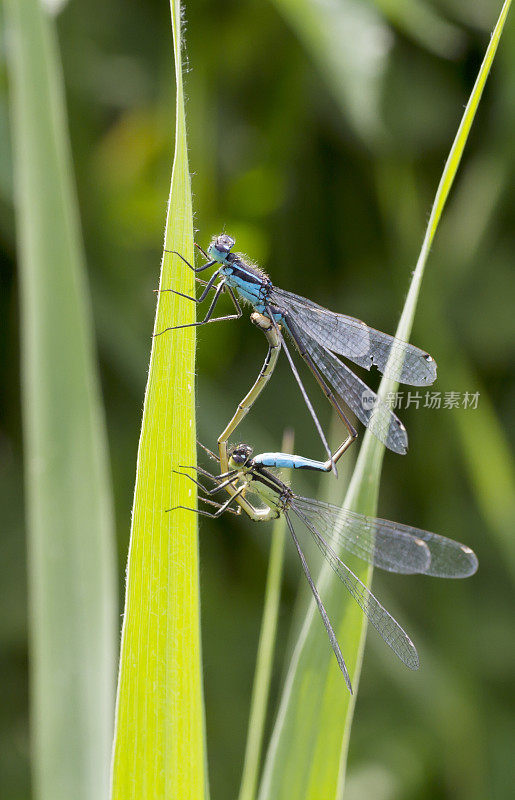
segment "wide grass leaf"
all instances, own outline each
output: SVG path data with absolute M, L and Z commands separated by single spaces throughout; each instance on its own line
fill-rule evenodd
M 349 695 L 325 637 L 325 632 L 312 602 L 299 636 L 287 677 L 265 765 L 259 800 L 281 800 L 293 797 L 297 800 L 341 798 L 343 793 L 348 745 L 361 668 L 367 626 L 366 620 L 357 605 L 347 594 L 328 566 L 322 569 L 318 584 L 332 618 L 337 624 L 336 629 L 353 683 L 354 695 Z M 499 41 L 510 5 L 507 1 L 503 7 L 444 169 L 434 202 L 426 233 L 396 334 L 401 339 L 409 339 L 426 262 L 443 209 L 455 176 Z M 384 447 L 367 431 L 344 503 L 346 507 L 371 516 L 376 512 Z M 348 558 L 349 565 L 368 586 L 371 582 L 372 570 Z M 397 385 L 390 380 L 382 379 L 379 392 L 384 399 Z
M 177 506 L 196 507 L 195 485 L 171 471 L 182 465 L 194 465 L 196 457 L 195 430 L 195 327 L 165 332 L 153 340 L 139 446 L 130 545 L 118 691 L 113 763 L 112 799 L 121 800 L 161 799 L 201 800 L 207 792 L 204 747 L 204 723 L 201 670 L 198 570 L 197 516 L 189 510 L 166 511 Z M 195 295 L 195 276 L 177 256 L 165 251 L 176 250 L 193 262 L 193 233 L 190 179 L 188 165 L 181 63 L 180 4 L 171 2 L 177 92 L 175 151 L 160 286 Z M 173 324 L 194 322 L 195 304 L 169 292 L 159 293 L 154 331 L 158 333 Z
M 114 567 L 114 535 L 106 437 L 93 344 L 92 325 L 72 171 L 59 60 L 53 25 L 38 0 L 7 0 L 5 8 L 9 37 L 10 90 L 19 252 L 25 465 L 29 563 L 31 708 L 34 796 L 43 800 L 101 800 L 108 797 L 116 650 L 116 585 Z

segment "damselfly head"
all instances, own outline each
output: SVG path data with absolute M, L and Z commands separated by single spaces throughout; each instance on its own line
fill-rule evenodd
M 226 257 L 235 244 L 235 240 L 230 236 L 226 234 L 221 234 L 215 237 L 214 237 L 208 248 L 208 255 L 218 261 L 224 261 Z
M 253 453 L 253 449 L 249 444 L 240 443 L 235 445 L 230 448 L 229 453 L 230 460 L 239 466 L 244 466 L 251 458 Z

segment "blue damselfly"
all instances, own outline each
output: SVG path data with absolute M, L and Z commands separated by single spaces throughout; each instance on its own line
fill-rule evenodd
M 213 238 L 206 252 L 201 250 L 208 261 L 196 268 L 176 253 L 196 273 L 217 266 L 198 298 L 175 292 L 197 303 L 203 302 L 212 288 L 215 293 L 205 317 L 192 325 L 200 326 L 211 322 L 239 318 L 243 313 L 238 298 L 251 304 L 256 312 L 272 322 L 328 453 L 332 457 L 319 423 L 284 340 L 282 331 L 286 330 L 310 370 L 347 428 L 348 437 L 342 452 L 352 443 L 357 434 L 341 407 L 340 400 L 392 451 L 403 454 L 407 451 L 408 438 L 404 425 L 393 412 L 337 355 L 343 356 L 358 365 L 369 369 L 373 366 L 392 379 L 414 386 L 431 385 L 436 378 L 436 363 L 429 354 L 412 345 L 368 326 L 360 320 L 328 310 L 307 299 L 276 287 L 264 271 L 240 254 L 231 251 L 236 241 L 225 233 Z M 236 313 L 219 317 L 212 316 L 222 292 L 227 292 L 232 300 Z M 190 325 L 177 325 L 160 332 L 181 328 Z
M 213 511 L 190 509 L 201 515 L 217 517 L 227 511 L 240 515 L 242 508 L 252 519 L 261 522 L 284 516 L 305 574 L 327 631 L 332 647 L 349 689 L 352 693 L 350 677 L 332 626 L 311 574 L 294 528 L 292 517 L 303 523 L 327 562 L 354 598 L 383 639 L 410 669 L 418 669 L 419 663 L 417 651 L 410 638 L 369 589 L 344 562 L 338 552 L 341 548 L 386 571 L 407 574 L 421 574 L 446 578 L 465 578 L 475 573 L 478 564 L 474 552 L 467 546 L 448 538 L 410 526 L 364 515 L 310 498 L 297 495 L 271 469 L 280 467 L 325 471 L 325 463 L 282 453 L 264 453 L 253 457 L 252 448 L 246 444 L 239 444 L 228 449 L 228 471 L 216 476 L 203 468 L 182 466 L 181 470 L 192 468 L 215 484 L 212 488 L 207 488 L 189 473 L 174 471 L 195 482 L 202 492 L 200 499 L 217 509 Z M 230 490 L 230 497 L 223 504 L 212 500 L 212 496 L 223 490 Z M 214 458 L 219 460 L 208 448 L 203 448 Z

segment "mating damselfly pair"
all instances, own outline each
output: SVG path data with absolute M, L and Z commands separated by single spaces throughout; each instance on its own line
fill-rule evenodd
M 253 386 L 218 439 L 218 456 L 208 451 L 219 463 L 219 475 L 194 467 L 211 485 L 206 486 L 183 468 L 177 472 L 195 482 L 201 491 L 199 498 L 215 510 L 193 510 L 200 514 L 217 517 L 226 511 L 239 514 L 242 510 L 255 521 L 267 521 L 283 514 L 338 662 L 350 691 L 351 681 L 335 634 L 311 574 L 292 522 L 292 514 L 307 529 L 328 563 L 353 596 L 384 640 L 410 669 L 417 669 L 419 664 L 415 647 L 406 633 L 341 558 L 341 549 L 351 552 L 367 562 L 392 572 L 459 578 L 471 576 L 477 570 L 477 559 L 472 550 L 459 542 L 406 525 L 363 516 L 314 499 L 297 496 L 275 472 L 279 467 L 336 472 L 336 463 L 358 435 L 341 405 L 347 406 L 387 448 L 403 455 L 407 450 L 407 432 L 401 421 L 338 356 L 368 369 L 373 366 L 393 380 L 415 386 L 431 385 L 436 377 L 436 363 L 428 353 L 368 326 L 359 320 L 332 312 L 304 298 L 275 287 L 265 272 L 241 255 L 231 251 L 236 241 L 225 233 L 213 238 L 206 253 L 199 247 L 207 262 L 196 268 L 177 252 L 183 262 L 197 274 L 211 267 L 217 267 L 198 298 L 165 288 L 198 304 L 203 302 L 212 289 L 214 294 L 203 320 L 189 325 L 201 326 L 212 322 L 236 319 L 242 316 L 241 300 L 253 306 L 251 321 L 263 331 L 268 342 L 268 351 L 262 368 Z M 285 353 L 328 456 L 326 462 L 283 453 L 265 453 L 253 457 L 251 446 L 244 444 L 229 447 L 229 438 L 252 407 L 273 374 L 281 348 Z M 347 429 L 346 439 L 333 453 L 284 339 L 283 331 L 287 332 L 295 347 Z M 234 304 L 235 313 L 216 317 L 214 313 L 220 296 L 226 291 Z M 223 503 L 211 498 L 221 491 L 229 496 Z M 179 324 L 155 334 L 190 326 Z

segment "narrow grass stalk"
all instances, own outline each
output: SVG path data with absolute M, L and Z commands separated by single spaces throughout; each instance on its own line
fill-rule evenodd
M 284 800 L 293 796 L 298 800 L 341 798 L 343 793 L 349 738 L 359 682 L 367 626 L 366 619 L 353 600 L 345 592 L 329 568 L 324 566 L 318 583 L 334 619 L 338 620 L 337 632 L 353 682 L 354 696 L 348 696 L 327 642 L 323 645 L 322 627 L 311 604 L 294 652 L 265 765 L 264 774 L 259 796 L 260 800 Z M 510 5 L 508 0 L 503 7 L 442 174 L 419 257 L 396 333 L 399 339 L 409 339 L 426 262 L 443 209 L 459 165 L 464 148 L 499 41 Z M 384 448 L 367 430 L 344 503 L 346 507 L 365 514 L 375 515 Z M 361 567 L 352 559 L 347 559 L 362 581 L 370 586 L 373 569 Z M 397 387 L 394 381 L 382 379 L 378 395 L 384 398 Z
M 172 472 L 181 465 L 196 465 L 194 367 L 195 327 L 165 332 L 153 340 L 138 454 L 117 701 L 113 762 L 112 799 L 119 800 L 163 799 L 202 800 L 207 794 L 204 747 L 204 718 L 201 674 L 197 518 L 190 510 L 165 511 L 176 506 L 197 507 L 194 483 Z M 192 295 L 196 292 L 194 275 L 177 256 L 165 251 L 176 250 L 193 262 L 193 235 L 190 179 L 188 165 L 181 60 L 180 3 L 171 3 L 177 93 L 175 149 L 160 286 Z M 173 293 L 159 293 L 154 332 L 158 333 L 172 325 L 194 322 L 194 304 Z
M 61 74 L 54 28 L 38 0 L 9 0 L 4 4 L 9 40 L 10 89 L 20 277 L 24 442 L 28 540 L 32 758 L 34 797 L 43 800 L 103 800 L 108 794 L 115 668 L 116 593 L 112 501 L 107 459 L 107 443 L 94 350 L 92 327 L 76 198 L 74 188 Z
M 280 600 L 280 595 L 286 533 L 286 522 L 282 514 L 275 522 L 273 527 L 265 593 L 265 598 L 250 711 L 243 771 L 239 796 L 239 800 L 254 800 L 258 784 L 260 763 L 274 655 Z M 282 452 L 293 452 L 294 444 L 293 432 L 285 431 L 281 447 Z M 290 470 L 283 470 L 282 480 L 287 479 Z

